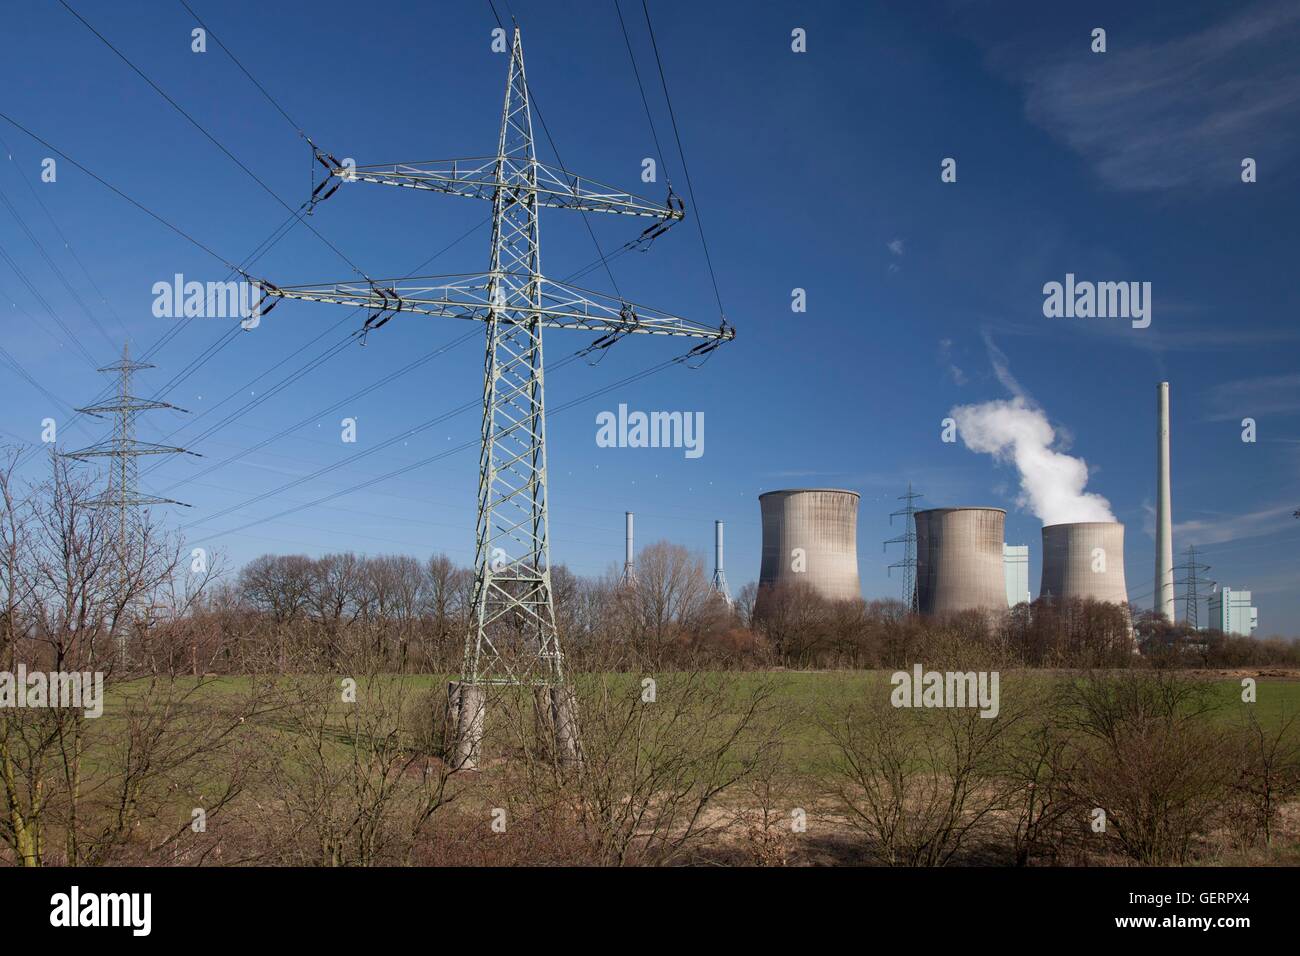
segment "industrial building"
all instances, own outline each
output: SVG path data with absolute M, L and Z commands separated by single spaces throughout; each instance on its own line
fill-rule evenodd
M 857 517 L 859 496 L 856 492 L 836 489 L 790 489 L 767 492 L 759 496 L 763 539 L 759 592 L 783 585 L 808 584 L 819 594 L 831 600 L 861 599 L 857 558 Z
M 1251 592 L 1223 587 L 1208 598 L 1208 617 L 1207 628 L 1238 636 L 1250 636 L 1258 625 L 1258 615 L 1257 608 L 1251 606 Z
M 915 513 L 917 545 L 917 586 L 919 611 L 924 614 L 940 614 L 969 610 L 1005 611 L 1007 607 L 1007 587 L 1004 566 L 1004 544 L 1005 510 L 996 508 L 955 507 L 922 510 Z
M 1009 608 L 1022 603 L 1029 603 L 1031 599 L 1029 588 L 1029 545 L 1012 546 L 1004 544 L 1003 550 L 1004 568 L 1007 602 Z
M 1078 598 L 1118 604 L 1128 604 L 1124 564 L 1124 525 L 1118 522 L 1078 522 L 1043 526 L 1042 532 L 1042 568 L 1040 598 L 1050 597 L 1061 602 Z

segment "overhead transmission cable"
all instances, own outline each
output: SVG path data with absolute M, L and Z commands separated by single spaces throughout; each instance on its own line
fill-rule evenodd
M 557 165 L 563 169 L 567 169 L 550 131 L 539 102 L 525 74 L 524 85 L 529 103 L 535 110 L 551 149 L 556 158 Z M 609 264 L 609 257 L 604 252 L 596 236 L 586 211 L 579 210 L 582 219 L 587 232 L 596 250 L 599 264 L 603 265 L 615 294 L 619 299 L 623 297 Z M 490 9 L 500 28 L 504 30 L 504 24 L 492 0 L 488 0 Z
M 207 540 L 242 532 L 248 529 L 330 501 L 435 462 L 465 450 L 480 446 L 480 440 L 475 438 L 436 454 L 314 500 L 282 511 L 196 540 Z M 388 446 L 409 435 L 424 430 L 453 416 L 481 406 L 481 402 L 477 399 L 427 421 L 374 447 L 322 468 L 313 473 L 182 527 L 182 531 L 208 521 L 243 509 L 307 481 L 312 480 Z M 684 362 L 684 354 L 662 362 L 549 409 L 547 415 L 554 415 L 606 393 L 654 374 L 672 365 Z M 558 368 L 578 358 L 581 352 L 575 352 L 553 367 Z
M 328 348 L 328 354 L 315 357 L 280 381 L 258 402 L 247 403 L 233 415 L 229 416 L 216 426 L 203 433 L 199 438 L 191 439 L 191 443 L 196 443 L 236 420 L 286 385 L 298 379 L 302 374 L 318 366 L 323 360 L 331 358 L 342 350 L 339 346 L 346 346 L 356 339 L 358 333 L 354 331 L 347 334 L 344 338 Z M 216 405 L 195 418 L 190 420 L 167 436 L 167 441 L 181 430 L 194 424 L 210 412 L 216 409 L 278 367 L 316 342 L 354 316 L 361 310 L 353 309 L 321 335 L 310 341 L 246 384 L 238 388 Z M 490 222 L 490 216 L 465 232 L 416 266 L 412 273 L 417 272 Z M 383 380 L 390 381 L 423 363 L 442 354 L 447 350 L 477 334 L 475 330 L 454 341 L 451 346 L 433 350 L 422 359 L 412 363 L 403 370 Z M 264 442 L 224 461 L 223 465 L 265 446 Z M 305 419 L 304 424 L 337 408 L 339 402 L 327 409 Z M 147 469 L 145 475 L 161 466 L 165 462 L 159 462 Z M 365 389 L 353 394 L 357 397 L 367 393 L 372 389 Z M 204 470 L 204 474 L 220 465 Z
M 101 364 L 90 353 L 80 339 L 67 325 L 22 268 L 1 245 L 0 255 L 32 296 L 44 309 L 64 333 L 82 358 L 92 370 L 97 370 Z M 26 225 L 11 204 L 4 192 L 0 189 L 0 202 L 4 203 L 14 217 L 25 230 Z M 29 236 L 35 244 L 37 239 L 29 233 Z
M 111 350 L 116 350 L 116 345 L 103 325 L 90 309 L 33 231 L 4 193 L 0 190 L 0 198 L 33 244 L 68 293 L 107 342 Z M 27 188 L 44 210 L 57 231 L 57 225 L 20 169 L 19 171 Z M 0 139 L 0 145 L 9 153 L 8 146 Z
M 170 486 L 169 490 L 188 484 L 271 444 L 312 422 L 368 394 L 464 343 L 478 336 L 478 330 L 471 330 L 450 343 L 430 352 L 367 386 L 339 400 L 325 409 L 303 418 L 291 425 L 250 447 L 239 451 Z
M 473 330 L 453 341 L 450 345 L 439 348 L 375 383 L 325 408 L 306 417 L 283 431 L 217 463 L 206 468 L 191 478 L 200 477 L 242 458 L 253 452 L 261 449 L 271 442 L 335 410 L 347 402 L 363 396 L 381 385 L 390 382 L 476 336 L 478 330 Z M 197 437 L 189 439 L 190 444 L 197 444 L 251 410 L 279 390 L 284 385 L 296 380 L 307 366 L 303 366 L 272 387 L 272 392 L 265 393 L 258 401 L 247 403 L 216 426 L 212 427 Z M 488 217 L 415 267 L 413 274 L 421 269 L 492 220 Z M 189 420 L 179 428 L 168 434 L 163 440 L 168 441 L 182 430 L 194 424 L 197 420 L 216 408 L 212 408 L 194 419 Z M 266 374 L 265 372 L 254 380 L 237 389 L 219 403 L 217 407 L 241 392 Z M 343 319 L 327 331 L 331 331 L 360 311 L 355 309 L 345 315 Z M 143 474 L 147 475 L 168 463 L 161 461 L 149 467 Z M 352 331 L 338 344 L 347 345 L 358 334 Z M 169 491 L 186 483 L 190 478 L 186 478 L 169 486 Z M 322 357 L 310 360 L 307 365 L 312 368 L 316 367 Z M 338 353 L 339 349 L 331 347 L 326 359 Z M 563 367 L 571 358 L 560 362 L 554 368 Z M 577 274 L 565 278 L 566 282 L 572 282 Z M 583 274 L 591 270 L 589 266 L 579 271 Z M 319 336 L 311 342 L 317 341 L 324 336 Z
M 700 213 L 700 208 L 694 190 L 686 159 L 678 125 L 667 84 L 663 65 L 646 1 L 642 0 L 642 6 L 671 122 L 685 179 L 704 253 L 705 258 L 720 314 L 725 317 L 725 312 Z
M 75 17 L 164 99 L 170 105 L 197 129 L 225 155 L 249 176 L 258 185 L 296 218 L 303 219 L 300 209 L 295 210 L 214 136 L 82 16 L 65 0 L 57 1 Z M 309 223 L 304 221 L 303 225 L 348 264 L 359 275 L 368 282 L 370 278 L 353 260 Z

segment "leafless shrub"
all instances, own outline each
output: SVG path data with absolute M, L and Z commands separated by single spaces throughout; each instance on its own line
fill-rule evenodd
M 902 708 L 891 703 L 891 684 L 882 681 L 869 692 L 866 701 L 855 699 L 821 718 L 821 727 L 831 744 L 826 779 L 828 794 L 850 826 L 866 838 L 866 849 L 876 861 L 887 865 L 944 866 L 964 851 L 994 839 L 996 818 L 1014 795 L 1017 786 L 1007 773 L 1006 752 L 1019 741 L 1042 702 L 1023 681 L 999 680 L 999 710 L 995 717 L 983 717 L 978 707 Z M 972 645 L 960 657 L 964 671 L 992 671 L 997 654 L 990 648 Z
M 1262 842 L 1266 846 L 1273 844 L 1279 812 L 1286 803 L 1300 794 L 1300 715 L 1285 716 L 1271 729 L 1265 726 L 1254 707 L 1250 707 L 1236 733 L 1236 762 L 1239 774 L 1233 786 L 1234 806 L 1229 818 L 1241 843 L 1248 846 Z
M 257 809 L 267 855 L 259 861 L 331 866 L 409 863 L 419 843 L 429 835 L 432 819 L 454 796 L 448 786 L 451 770 L 442 761 L 429 756 L 407 730 L 412 702 L 428 697 L 414 692 L 409 679 L 384 673 L 372 655 L 348 656 L 337 673 L 301 671 L 279 681 L 282 701 L 271 733 L 264 734 L 272 753 L 264 783 L 271 802 Z
M 721 799 L 752 775 L 779 738 L 771 680 L 695 668 L 640 675 L 600 671 L 576 676 L 573 682 L 578 711 L 582 756 L 581 768 L 567 768 L 546 748 L 529 748 L 525 741 L 536 738 L 537 724 L 530 694 L 503 695 L 504 729 L 516 743 L 516 758 L 502 767 L 505 788 L 522 804 L 560 820 L 567 820 L 581 836 L 592 861 L 601 865 L 662 864 L 681 861 L 719 831 L 727 817 Z
M 1213 831 L 1228 801 L 1235 774 L 1230 744 L 1223 731 L 1206 718 L 1215 708 L 1210 687 L 1167 672 L 1132 672 L 1121 676 L 1093 674 L 1067 684 L 1065 722 L 1082 737 L 1077 772 L 1072 776 L 1074 796 L 1084 805 L 1105 810 L 1106 830 L 1132 860 L 1147 864 L 1184 863 L 1189 859 L 1195 839 Z

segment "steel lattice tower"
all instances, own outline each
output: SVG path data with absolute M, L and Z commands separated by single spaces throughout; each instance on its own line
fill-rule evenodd
M 265 297 L 317 301 L 371 309 L 365 328 L 378 328 L 400 312 L 483 321 L 486 333 L 472 624 L 464 649 L 462 681 L 467 684 L 563 684 L 563 658 L 554 613 L 549 560 L 542 328 L 564 328 L 598 334 L 588 349 L 605 349 L 629 333 L 703 339 L 689 354 L 702 355 L 735 336 L 725 319 L 715 328 L 552 280 L 541 275 L 538 211 L 541 206 L 658 219 L 641 236 L 651 240 L 685 215 L 682 201 L 671 194 L 662 205 L 537 162 L 520 32 L 515 28 L 496 156 L 426 163 L 344 167 L 335 157 L 318 152 L 317 158 L 339 181 L 376 183 L 492 201 L 490 271 L 481 275 L 429 277 L 443 282 L 411 285 L 408 280 L 382 280 L 284 288 L 259 279 Z M 316 189 L 324 198 L 338 188 L 325 189 L 328 179 Z
M 925 495 L 913 491 L 910 481 L 907 492 L 898 499 L 905 500 L 906 504 L 904 508 L 891 513 L 890 520 L 892 526 L 894 517 L 903 516 L 905 523 L 904 533 L 884 542 L 885 550 L 890 543 L 902 543 L 904 547 L 904 556 L 901 561 L 888 565 L 887 572 L 895 568 L 903 568 L 903 603 L 913 613 L 919 612 L 916 572 L 917 559 L 916 552 L 916 533 L 914 516 L 917 510 L 913 504 L 914 500 Z
M 633 588 L 636 584 L 635 559 L 634 554 L 634 512 L 625 512 L 625 559 L 619 586 L 625 588 Z
M 139 456 L 163 454 L 197 454 L 182 448 L 138 441 L 135 437 L 135 419 L 140 412 L 159 409 L 186 410 L 165 402 L 142 399 L 131 395 L 132 372 L 156 367 L 150 364 L 130 361 L 129 346 L 124 345 L 121 361 L 97 371 L 118 374 L 118 390 L 116 398 L 112 403 L 77 409 L 80 413 L 98 415 L 111 412 L 114 416 L 113 438 L 79 450 L 65 453 L 63 457 L 80 460 L 102 457 L 110 458 L 107 486 L 103 492 L 87 503 L 93 507 L 116 510 L 118 514 L 118 555 L 120 567 L 125 568 L 129 552 L 128 541 L 131 536 L 132 513 L 135 508 L 159 504 L 189 505 L 175 500 L 139 493 L 137 460 Z
M 1185 564 L 1178 566 L 1175 570 L 1186 572 L 1185 609 L 1185 620 L 1194 629 L 1199 629 L 1199 586 L 1201 581 L 1198 577 L 1200 573 L 1210 570 L 1211 566 L 1198 563 L 1196 547 L 1192 545 L 1187 550 L 1187 560 Z M 1207 581 L 1203 582 L 1213 586 L 1214 582 Z

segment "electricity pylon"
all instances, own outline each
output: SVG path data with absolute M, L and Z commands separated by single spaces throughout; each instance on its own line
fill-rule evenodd
M 914 493 L 910 481 L 907 492 L 898 499 L 906 501 L 906 506 L 890 515 L 891 526 L 894 517 L 903 516 L 905 523 L 904 533 L 884 542 L 885 550 L 890 543 L 904 543 L 904 556 L 901 561 L 888 565 L 887 573 L 895 568 L 903 568 L 903 604 L 913 613 L 919 612 L 916 572 L 917 559 L 916 552 L 916 535 L 914 517 L 917 510 L 913 504 L 914 500 L 924 496 L 920 493 Z
M 619 586 L 626 589 L 635 588 L 636 580 L 633 533 L 634 529 L 634 512 L 625 512 L 625 560 Z
M 190 505 L 171 499 L 145 494 L 139 491 L 136 458 L 146 455 L 169 454 L 198 454 L 182 448 L 138 441 L 135 437 L 135 419 L 139 412 L 158 409 L 186 410 L 165 402 L 143 399 L 131 395 L 131 376 L 134 371 L 156 367 L 150 364 L 130 361 L 129 346 L 124 345 L 121 361 L 97 371 L 118 374 L 118 393 L 113 402 L 77 409 L 79 413 L 95 415 L 111 412 L 114 416 L 113 434 L 111 438 L 80 450 L 64 453 L 63 457 L 80 460 L 102 457 L 110 458 L 106 489 L 85 504 L 98 509 L 112 509 L 117 511 L 117 588 L 125 588 L 129 581 L 133 513 L 135 508 L 161 504 Z
M 115 364 L 98 369 L 101 373 L 118 373 L 118 394 L 112 403 L 77 409 L 79 413 L 96 415 L 106 413 L 114 413 L 114 428 L 112 438 L 76 451 L 64 453 L 64 457 L 79 460 L 101 457 L 112 457 L 106 489 L 87 503 L 93 507 L 115 509 L 118 513 L 119 555 L 125 556 L 131 509 L 148 505 L 171 504 L 187 507 L 191 505 L 171 499 L 140 493 L 138 489 L 138 468 L 135 460 L 138 456 L 160 454 L 198 454 L 182 448 L 138 441 L 135 437 L 135 420 L 138 413 L 146 410 L 167 409 L 188 413 L 187 411 L 169 403 L 139 398 L 131 395 L 131 376 L 134 371 L 156 367 L 150 364 L 130 361 L 129 346 L 124 345 L 122 359 Z
M 326 302 L 371 310 L 364 329 L 377 329 L 401 312 L 480 321 L 487 324 L 472 623 L 464 646 L 462 684 L 563 684 L 563 658 L 555 621 L 549 559 L 542 328 L 562 328 L 599 334 L 587 350 L 605 349 L 629 333 L 703 339 L 687 355 L 702 355 L 735 336 L 724 318 L 717 328 L 547 279 L 541 274 L 538 210 L 543 207 L 658 219 L 640 238 L 650 240 L 684 217 L 683 202 L 671 194 L 662 205 L 537 162 L 520 32 L 515 28 L 496 156 L 413 164 L 346 166 L 330 155 L 316 154 L 334 179 L 403 187 L 490 201 L 493 207 L 490 267 L 484 274 L 424 278 L 442 281 L 380 280 L 285 288 L 261 281 L 266 302 L 271 298 Z M 339 188 L 327 179 L 316 189 L 323 199 Z
M 1210 570 L 1211 566 L 1198 563 L 1196 547 L 1192 545 L 1187 550 L 1187 560 L 1185 564 L 1178 566 L 1175 571 L 1186 571 L 1185 612 L 1185 620 L 1192 629 L 1199 629 L 1199 584 L 1202 583 L 1198 576 L 1202 572 Z M 1215 582 L 1203 582 L 1213 585 Z

